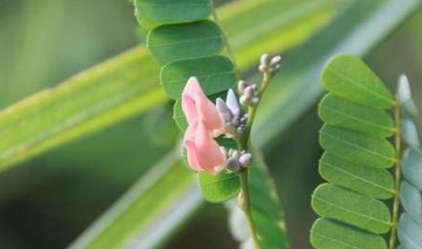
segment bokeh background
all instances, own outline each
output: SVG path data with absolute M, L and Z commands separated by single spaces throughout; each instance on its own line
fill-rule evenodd
M 134 118 L 65 145 L 46 154 L 0 174 L 0 249 L 49 249 L 64 248 L 70 243 L 130 186 L 172 147 L 172 142 L 177 136 L 177 129 L 167 124 L 169 112 L 166 107 L 160 107 L 146 114 Z M 0 0 L 0 108 L 3 108 L 44 88 L 54 86 L 75 74 L 142 42 L 144 34 L 134 19 L 132 3 L 122 0 Z M 321 181 L 317 171 L 317 163 L 322 151 L 318 144 L 318 130 L 321 125 L 314 106 L 267 152 L 266 158 L 272 174 L 276 181 L 287 215 L 287 221 L 290 239 L 295 249 L 309 249 L 308 231 L 315 217 L 309 202 L 312 191 Z M 405 73 L 409 76 L 418 106 L 422 108 L 422 10 L 418 12 L 371 53 L 366 60 L 393 89 L 399 73 Z M 221 205 L 205 204 L 198 214 L 185 225 L 183 231 L 177 233 L 165 248 L 177 249 L 182 248 L 237 248 L 236 243 L 232 240 L 227 228 L 227 213 Z M 165 136 L 154 137 L 158 117 L 166 125 Z M 228 0 L 219 0 L 217 4 L 222 4 Z

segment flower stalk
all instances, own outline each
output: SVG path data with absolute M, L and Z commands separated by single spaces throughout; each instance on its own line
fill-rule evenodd
M 241 81 L 238 87 L 243 95 L 240 98 L 242 105 L 246 105 L 248 109 L 248 119 L 243 133 L 238 140 L 238 144 L 239 150 L 248 152 L 250 150 L 249 146 L 251 142 L 250 137 L 253 123 L 259 103 L 261 97 L 267 88 L 274 74 L 280 67 L 281 57 L 277 56 L 272 58 L 265 54 L 261 56 L 261 61 L 259 69 L 263 74 L 263 79 L 258 89 L 255 85 L 245 86 L 245 82 Z M 240 173 L 241 190 L 238 197 L 238 205 L 244 212 L 247 219 L 250 234 L 256 249 L 261 249 L 261 247 L 256 229 L 251 210 L 251 200 L 249 188 L 249 168 L 244 168 Z M 247 92 L 249 88 L 255 92 L 251 93 Z M 247 101 L 242 101 L 242 97 L 246 97 L 245 100 Z M 248 101 L 247 97 L 249 97 L 250 101 Z

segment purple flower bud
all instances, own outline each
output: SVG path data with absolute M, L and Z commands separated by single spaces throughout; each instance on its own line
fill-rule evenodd
M 238 116 L 240 113 L 240 107 L 236 96 L 233 90 L 231 89 L 230 88 L 227 95 L 226 104 L 227 106 L 230 110 L 234 116 Z
M 238 160 L 234 158 L 229 158 L 226 162 L 226 169 L 232 172 L 238 172 L 240 169 L 240 165 Z
M 218 110 L 225 123 L 227 123 L 231 121 L 233 117 L 231 110 L 228 108 L 226 104 L 221 98 L 217 98 L 216 103 L 217 110 Z

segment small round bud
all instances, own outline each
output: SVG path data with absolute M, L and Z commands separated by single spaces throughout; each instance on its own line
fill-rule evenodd
M 243 106 L 248 106 L 250 103 L 250 98 L 246 97 L 248 96 L 242 95 L 239 100 L 240 104 Z
M 268 65 L 269 57 L 269 55 L 267 54 L 262 54 L 260 58 L 260 64 L 266 66 Z
M 248 86 L 246 82 L 242 80 L 238 82 L 238 88 L 239 92 L 243 93 L 244 89 Z
M 226 169 L 232 172 L 238 172 L 240 169 L 240 165 L 238 160 L 234 158 L 229 158 L 226 162 Z
M 267 71 L 268 67 L 265 65 L 259 65 L 258 70 L 259 68 L 259 71 L 264 73 L 265 72 Z
M 251 103 L 256 106 L 259 102 L 260 100 L 260 98 L 256 96 L 251 99 Z
M 281 61 L 282 57 L 278 55 L 279 56 L 274 56 L 271 60 L 270 64 L 273 65 L 279 64 Z
M 252 161 L 252 155 L 249 153 L 243 153 L 239 158 L 239 163 L 242 167 L 246 168 L 250 166 Z
M 255 89 L 254 91 L 253 87 L 249 86 L 246 88 L 245 87 L 244 93 L 243 95 L 250 98 L 251 97 L 255 95 Z

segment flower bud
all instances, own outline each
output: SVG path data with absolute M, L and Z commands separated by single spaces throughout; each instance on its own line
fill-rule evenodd
M 230 110 L 234 116 L 238 116 L 240 113 L 240 107 L 238 101 L 234 92 L 232 89 L 229 89 L 227 96 L 226 103 L 227 106 Z
M 231 111 L 227 106 L 225 102 L 220 98 L 219 97 L 216 101 L 216 105 L 217 109 L 219 112 L 225 123 L 230 122 L 232 120 L 233 116 Z
M 232 172 L 238 172 L 240 170 L 240 166 L 239 161 L 235 158 L 229 158 L 228 160 L 227 158 L 226 165 L 226 169 Z
M 244 89 L 248 86 L 246 82 L 242 80 L 238 82 L 238 88 L 239 92 L 243 93 Z
M 242 167 L 246 168 L 250 166 L 252 161 L 252 155 L 249 153 L 243 153 L 239 158 L 239 163 Z

